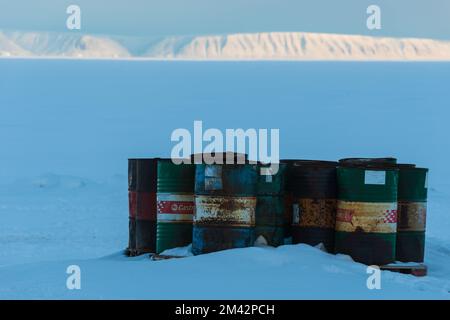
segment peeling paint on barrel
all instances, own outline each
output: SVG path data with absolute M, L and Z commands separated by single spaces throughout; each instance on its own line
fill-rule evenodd
M 424 168 L 416 168 L 415 166 L 399 164 L 399 171 L 398 202 L 398 215 L 396 255 L 398 261 L 407 262 L 424 262 L 425 241 L 426 219 L 427 210 L 428 174 L 428 169 Z
M 257 166 L 252 164 L 196 164 L 195 185 L 195 210 L 193 226 L 192 251 L 195 255 L 233 248 L 247 247 L 253 244 L 254 237 L 255 215 L 256 204 Z
M 210 225 L 247 226 L 255 226 L 255 217 L 256 197 L 230 197 L 208 196 L 203 196 L 199 195 L 195 197 L 195 204 L 196 210 L 194 222 L 197 225 L 205 224 Z
M 336 253 L 348 254 L 356 261 L 371 265 L 381 265 L 395 262 L 396 248 L 398 169 L 390 165 L 365 167 L 361 166 L 342 166 L 337 168 L 338 186 L 339 193 L 338 197 L 336 227 L 335 246 Z

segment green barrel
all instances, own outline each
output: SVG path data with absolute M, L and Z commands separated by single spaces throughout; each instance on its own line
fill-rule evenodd
M 399 165 L 398 201 L 397 247 L 396 252 L 397 261 L 408 262 L 424 262 L 425 235 L 427 203 L 427 181 L 428 169 L 424 168 L 416 168 L 411 166 Z
M 394 262 L 396 257 L 397 199 L 398 177 L 398 169 L 390 166 L 386 167 L 374 167 L 342 166 L 337 168 L 338 194 L 335 241 L 335 252 L 349 255 L 356 261 L 370 265 L 381 265 Z
M 285 203 L 284 195 L 285 187 L 285 176 L 287 164 L 281 162 L 278 166 L 278 171 L 272 175 L 258 175 L 257 188 L 257 202 L 255 216 L 255 237 L 256 241 L 275 247 L 284 244 Z M 260 169 L 266 167 L 270 167 L 267 165 L 260 165 Z
M 192 221 L 194 209 L 194 186 L 195 166 L 191 164 L 174 164 L 171 159 L 158 159 L 157 176 L 157 235 L 156 252 L 160 253 L 167 249 L 189 245 L 192 240 Z

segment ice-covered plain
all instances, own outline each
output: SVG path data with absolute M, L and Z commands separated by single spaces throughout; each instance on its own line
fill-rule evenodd
M 450 63 L 266 62 L 182 62 L 1 59 L 0 68 L 0 298 L 304 298 L 450 298 L 450 229 L 449 140 Z M 349 257 L 328 255 L 305 245 L 285 246 L 278 248 L 248 248 L 167 261 L 151 261 L 145 257 L 127 259 L 119 254 L 127 242 L 127 157 L 169 156 L 171 148 L 170 133 L 177 128 L 192 128 L 194 120 L 202 120 L 205 128 L 280 128 L 280 155 L 285 158 L 336 159 L 348 156 L 397 156 L 401 162 L 413 162 L 430 168 L 426 253 L 429 275 L 423 279 L 383 271 L 382 290 L 367 290 L 367 276 L 365 266 L 349 261 Z M 66 289 L 66 267 L 72 264 L 80 264 L 82 272 L 82 290 Z

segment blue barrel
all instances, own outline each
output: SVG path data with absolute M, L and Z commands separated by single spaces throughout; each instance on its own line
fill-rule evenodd
M 258 175 L 257 196 L 255 238 L 258 243 L 273 246 L 284 245 L 285 203 L 284 195 L 285 189 L 285 173 L 287 165 L 281 162 L 278 166 L 278 171 L 272 175 Z M 269 165 L 261 164 L 260 168 L 269 167 Z
M 193 225 L 192 253 L 196 255 L 228 249 L 252 246 L 254 241 L 254 234 L 257 187 L 258 165 L 247 163 L 241 164 L 196 164 L 195 181 L 195 211 Z

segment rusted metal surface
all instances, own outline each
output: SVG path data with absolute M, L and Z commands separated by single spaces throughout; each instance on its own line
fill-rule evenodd
M 196 211 L 194 219 L 194 223 L 197 225 L 205 225 L 236 226 L 251 227 L 255 225 L 255 221 L 256 197 L 231 197 L 209 196 L 195 195 L 195 205 Z
M 128 159 L 128 178 L 129 200 L 129 235 L 128 254 L 132 256 L 148 252 L 155 252 L 156 230 L 156 185 L 157 159 Z
M 305 227 L 328 228 L 334 229 L 336 220 L 336 207 L 337 203 L 336 199 L 304 199 L 300 198 L 295 200 L 293 205 L 294 207 L 293 222 L 293 226 L 298 227 Z
M 424 232 L 426 228 L 426 224 L 427 202 L 420 202 L 398 201 L 398 222 L 397 231 L 420 231 Z
M 336 231 L 351 232 L 385 233 L 396 233 L 397 223 L 397 202 L 391 202 L 382 203 L 376 202 L 352 202 L 339 200 L 337 206 L 336 227 Z
M 405 165 L 399 165 L 398 205 L 397 245 L 396 251 L 397 261 L 410 262 L 424 262 L 426 221 L 427 211 L 428 177 L 428 169 Z
M 300 160 L 293 163 L 291 171 L 291 185 L 293 197 L 292 243 L 304 243 L 315 246 L 321 243 L 325 245 L 327 251 L 332 252 L 334 249 L 334 228 L 336 216 L 337 181 L 336 172 L 337 162 L 329 161 Z
M 194 254 L 199 254 L 227 249 L 244 247 L 253 245 L 255 220 L 258 168 L 255 164 L 234 164 L 216 165 L 197 164 L 195 182 L 195 211 L 193 227 L 192 250 Z
M 321 243 L 323 244 L 328 252 L 334 252 L 334 239 L 336 215 L 336 199 L 298 199 L 294 201 L 292 233 L 293 237 L 293 243 L 304 243 L 315 246 Z

